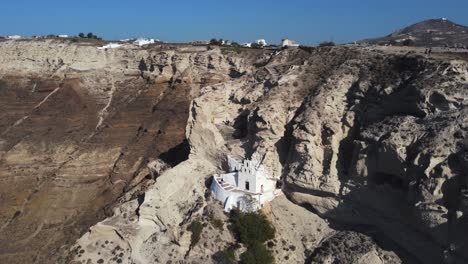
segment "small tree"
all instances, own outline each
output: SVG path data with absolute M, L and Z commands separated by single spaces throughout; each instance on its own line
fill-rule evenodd
M 212 38 L 210 41 L 210 45 L 222 45 L 223 41 L 223 39 L 219 39 L 219 40 L 215 38 Z
M 243 212 L 236 208 L 231 210 L 230 221 L 231 223 L 229 228 L 239 242 L 247 246 L 247 251 L 241 254 L 240 259 L 240 264 L 270 264 L 274 263 L 274 258 L 271 252 L 266 247 L 263 243 L 274 238 L 275 234 L 275 230 L 271 223 L 268 220 L 265 215 L 255 212 Z M 212 257 L 217 263 L 228 264 L 235 263 L 235 257 L 234 250 L 232 247 L 222 251 L 218 252 Z
M 254 212 L 245 213 L 237 209 L 233 209 L 231 212 L 231 219 L 232 223 L 230 228 L 234 233 L 239 241 L 240 242 L 248 246 L 252 245 L 256 242 L 262 243 L 266 241 L 274 238 L 275 234 L 275 229 L 263 214 Z
M 224 250 L 216 252 L 212 257 L 216 264 L 233 264 L 237 263 L 234 250 L 232 247 L 229 247 Z
M 90 31 L 87 35 L 87 38 L 92 39 L 90 38 L 94 38 L 94 34 L 91 32 Z
M 250 246 L 249 247 L 245 252 L 241 254 L 240 259 L 240 263 L 243 264 L 270 264 L 274 263 L 274 257 L 273 257 L 271 252 L 266 248 L 264 244 L 257 242 Z
M 191 236 L 191 242 L 190 247 L 192 247 L 196 245 L 199 241 L 201 236 L 201 234 L 203 227 L 202 223 L 199 221 L 194 221 L 189 225 L 188 230 L 192 233 Z
M 335 43 L 332 41 L 324 41 L 325 42 L 321 42 L 319 45 L 319 47 L 335 46 Z
M 81 34 L 80 32 L 78 36 L 81 38 L 85 38 L 84 32 L 83 34 L 81 31 Z

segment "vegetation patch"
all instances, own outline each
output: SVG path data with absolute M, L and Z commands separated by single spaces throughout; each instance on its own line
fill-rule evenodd
M 212 256 L 213 260 L 218 264 L 233 264 L 237 263 L 235 255 L 235 250 L 231 247 L 229 247 L 224 250 L 220 251 L 219 251 Z
M 228 47 L 224 47 L 221 49 L 221 53 L 224 55 L 228 54 L 232 52 L 239 54 L 242 53 L 242 47 L 240 46 L 233 46 L 235 45 Z
M 271 252 L 267 249 L 263 243 L 255 242 L 255 243 L 249 246 L 247 250 L 247 251 L 241 254 L 240 259 L 240 263 L 243 264 L 267 264 L 274 263 L 274 258 Z
M 247 246 L 247 250 L 240 255 L 240 263 L 245 264 L 270 264 L 274 263 L 274 258 L 271 252 L 267 248 L 264 243 L 269 240 L 273 239 L 275 236 L 275 229 L 263 214 L 255 212 L 243 212 L 237 209 L 232 209 L 230 215 L 230 223 L 229 228 L 236 238 L 238 242 Z M 236 263 L 235 254 L 235 249 L 230 247 L 213 255 L 213 259 L 218 263 L 227 264 Z
M 246 213 L 234 208 L 231 212 L 231 221 L 230 230 L 234 233 L 236 237 L 239 242 L 249 246 L 253 245 L 257 243 L 263 243 L 269 240 L 274 238 L 275 234 L 275 229 L 262 213 L 250 212 Z
M 89 33 L 85 35 L 84 33 L 79 33 L 79 38 L 97 39 L 102 40 L 102 38 L 101 38 L 96 35 L 95 35 L 91 32 L 89 32 Z
M 203 228 L 203 226 L 201 222 L 197 220 L 195 221 L 193 221 L 188 227 L 188 232 L 189 230 L 192 234 L 191 235 L 191 242 L 190 246 L 192 247 L 196 245 L 199 242 Z
M 324 41 L 323 43 L 322 41 L 319 45 L 319 47 L 324 47 L 335 46 L 335 43 L 332 41 Z
M 222 220 L 214 218 L 211 218 L 210 221 L 213 227 L 214 227 L 220 230 L 221 232 L 223 229 L 224 224 Z

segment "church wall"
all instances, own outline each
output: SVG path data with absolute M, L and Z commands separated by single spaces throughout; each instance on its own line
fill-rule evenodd
M 233 186 L 237 186 L 238 182 L 237 184 L 237 173 L 235 172 L 231 173 L 223 174 L 221 175 L 223 179 L 223 180 L 227 182 L 228 183 Z

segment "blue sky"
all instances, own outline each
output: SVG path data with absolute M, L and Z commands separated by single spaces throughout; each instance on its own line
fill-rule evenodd
M 321 41 L 330 40 L 337 42 L 347 42 L 369 37 L 382 36 L 402 27 L 425 19 L 445 17 L 460 24 L 468 25 L 468 0 L 412 0 L 297 0 L 174 0 L 139 0 L 99 0 L 2 0 L 0 7 L 0 35 L 20 34 L 26 36 L 48 34 L 65 34 L 76 35 L 80 32 L 93 32 L 108 39 L 118 39 L 130 37 L 148 36 L 171 42 L 180 42 L 209 39 L 214 37 L 243 42 L 252 41 L 259 38 L 264 38 L 270 43 L 277 43 L 283 37 L 294 39 L 304 44 L 316 44 Z

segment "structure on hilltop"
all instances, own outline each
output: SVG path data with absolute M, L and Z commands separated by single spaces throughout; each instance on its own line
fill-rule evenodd
M 259 39 L 255 41 L 256 44 L 263 47 L 267 45 L 267 43 L 265 39 Z
M 18 39 L 22 39 L 23 37 L 19 35 L 11 35 L 6 37 L 8 38 L 6 39 L 15 39 L 13 40 Z
M 282 40 L 282 47 L 299 47 L 299 44 L 297 43 L 293 40 L 287 39 L 289 38 L 285 38 L 283 39 Z
M 153 39 L 141 38 L 136 39 L 133 43 L 133 44 L 140 46 L 148 45 L 151 44 L 155 43 L 155 40 Z M 157 39 L 156 41 L 158 41 Z
M 113 49 L 118 48 L 122 46 L 121 44 L 114 43 L 110 43 L 101 47 L 98 47 L 98 49 L 103 50 L 109 49 Z
M 229 173 L 218 175 L 214 175 L 210 189 L 216 199 L 222 202 L 225 210 L 227 212 L 236 207 L 243 211 L 255 211 L 263 207 L 265 203 L 273 200 L 273 199 L 282 192 L 276 189 L 277 180 L 268 176 L 267 172 L 261 162 L 253 160 L 244 160 L 242 163 L 228 156 L 228 161 Z

